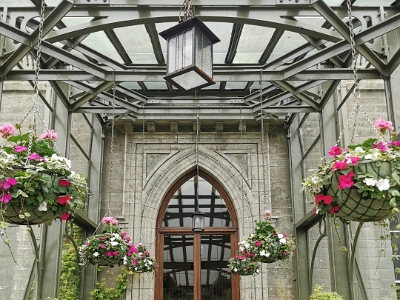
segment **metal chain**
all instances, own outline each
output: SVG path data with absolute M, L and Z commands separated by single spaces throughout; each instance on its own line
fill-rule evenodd
M 259 85 L 260 97 L 260 104 L 261 124 L 261 146 L 262 160 L 263 186 L 263 201 L 265 205 L 267 205 L 266 188 L 266 178 L 265 180 L 266 174 L 265 170 L 266 166 L 265 151 L 264 130 L 264 119 L 263 106 L 262 87 L 262 79 L 263 71 L 261 68 L 260 71 Z
M 199 169 L 198 154 L 198 150 L 199 126 L 199 113 L 197 113 L 196 122 L 196 130 L 195 149 L 195 157 L 197 180 L 196 195 L 197 201 L 196 206 L 196 211 L 199 211 Z
M 142 107 L 143 111 L 142 124 L 142 163 L 141 167 L 143 176 L 146 174 L 144 170 L 144 166 L 145 154 L 144 150 L 145 132 L 145 107 L 143 103 Z M 141 199 L 143 208 L 142 209 L 141 217 L 141 221 L 139 237 L 139 241 L 142 242 L 142 238 L 143 222 L 144 212 L 147 207 L 147 203 L 145 202 L 143 207 L 143 185 L 142 187 L 142 195 Z M 144 181 L 142 178 L 142 182 L 144 183 Z
M 41 53 L 41 49 L 43 34 L 44 13 L 45 7 L 45 0 L 42 0 L 40 10 L 40 20 L 38 30 L 38 43 L 37 47 L 36 60 L 34 66 L 35 72 L 35 76 L 33 92 L 32 96 L 33 104 L 32 108 L 28 112 L 25 116 L 23 120 L 24 121 L 28 114 L 33 110 L 32 123 L 30 127 L 30 131 L 28 145 L 27 154 L 28 152 L 27 158 L 24 165 L 28 164 L 29 156 L 31 152 L 35 133 L 36 129 L 36 114 L 38 114 L 44 123 L 44 121 L 40 115 L 39 111 L 35 97 L 39 94 L 38 86 L 39 78 L 40 67 Z
M 184 0 L 184 1 L 181 7 L 179 15 L 179 23 L 184 22 L 191 18 L 193 18 L 193 12 L 192 7 L 191 0 Z M 183 13 L 183 17 L 181 17 L 182 11 Z
M 110 189 L 108 201 L 108 212 L 111 216 L 111 197 L 112 177 L 113 166 L 114 146 L 114 139 L 115 119 L 115 98 L 116 90 L 115 77 L 115 73 L 113 73 L 113 77 L 112 98 L 112 112 L 111 131 L 110 152 L 110 160 L 109 181 L 109 187 Z

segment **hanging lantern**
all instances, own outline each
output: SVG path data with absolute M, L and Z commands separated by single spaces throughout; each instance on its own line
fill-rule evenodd
M 192 214 L 192 231 L 196 232 L 200 232 L 204 231 L 205 223 L 205 213 L 202 212 L 198 210 Z
M 193 17 L 160 33 L 163 38 L 167 40 L 167 76 L 163 78 L 181 90 L 190 90 L 199 89 L 203 87 L 211 85 L 215 83 L 212 78 L 213 54 L 213 45 L 221 40 L 197 17 Z

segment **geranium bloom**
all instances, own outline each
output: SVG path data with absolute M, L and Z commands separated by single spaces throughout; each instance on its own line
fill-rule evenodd
M 338 146 L 333 146 L 330 150 L 328 154 L 331 156 L 335 157 L 341 154 L 342 153 L 342 149 Z
M 118 252 L 117 251 L 113 251 L 112 253 L 116 258 L 118 256 Z
M 372 148 L 377 149 L 380 151 L 386 151 L 388 150 L 388 146 L 387 145 L 382 143 L 383 142 L 378 142 L 380 143 L 374 144 L 373 143 Z
M 59 182 L 60 186 L 70 186 L 71 184 L 71 182 L 66 179 L 60 179 Z
M 111 255 L 112 257 L 112 252 L 111 251 L 107 251 L 106 256 L 110 257 Z
M 379 179 L 376 183 L 376 188 L 377 186 L 380 191 L 388 190 L 390 188 L 390 184 L 388 179 Z
M 58 139 L 56 138 L 58 137 L 56 131 L 55 133 L 53 129 L 49 130 L 45 133 L 40 136 L 41 139 L 50 140 L 54 141 L 54 140 Z
M 339 177 L 339 182 L 338 189 L 349 188 L 353 186 L 354 184 L 353 180 L 352 182 L 352 177 L 354 177 L 354 172 L 351 172 L 346 175 L 341 174 Z
M 14 150 L 16 150 L 14 151 L 18 153 L 26 150 L 28 149 L 24 146 L 16 145 L 18 146 L 15 146 Z
M 68 220 L 70 216 L 70 214 L 66 212 L 64 212 L 61 217 L 61 220 Z
M 17 182 L 15 178 L 9 178 L 5 180 L 2 183 L 2 187 L 6 190 L 10 188 L 12 186 L 17 184 Z
M 333 198 L 331 196 L 327 195 L 326 194 L 323 198 L 324 204 L 327 205 L 331 204 L 333 200 Z
M 1 134 L 3 138 L 9 138 L 7 137 L 11 136 L 15 135 L 16 132 L 13 126 L 14 125 L 7 123 L 9 124 L 4 124 L 0 126 L 0 134 Z
M 325 195 L 316 195 L 315 198 L 315 203 L 318 205 L 322 200 L 323 202 L 324 196 Z
M 63 204 L 68 205 L 68 201 L 72 198 L 71 197 L 70 195 L 66 195 L 64 196 L 59 196 L 58 198 L 58 202 L 59 204 Z
M 381 131 L 383 133 L 387 132 L 385 131 L 388 130 L 394 130 L 394 129 L 393 125 L 391 121 L 387 121 L 383 119 L 377 119 L 375 123 L 375 127 Z
M 44 160 L 44 158 L 40 156 L 40 155 L 36 153 L 33 153 L 29 155 L 29 159 L 32 160 Z
M 113 225 L 118 225 L 118 220 L 114 219 L 116 218 L 110 217 L 105 217 L 102 219 L 102 223 L 104 224 Z
M 256 248 L 257 247 L 260 247 L 261 245 L 261 241 L 259 240 L 258 239 L 255 243 Z
M 346 169 L 348 166 L 346 161 L 335 161 L 333 167 L 332 166 L 332 171 L 339 170 L 337 169 L 341 170 Z
M 105 248 L 105 244 L 101 244 L 100 247 L 100 248 L 104 249 Z

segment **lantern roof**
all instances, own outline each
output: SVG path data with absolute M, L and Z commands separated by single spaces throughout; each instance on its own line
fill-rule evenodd
M 199 17 L 195 16 L 195 17 L 191 18 L 172 27 L 162 32 L 160 32 L 160 36 L 167 40 L 171 37 L 175 36 L 180 33 L 187 31 L 189 29 L 194 27 L 199 30 L 203 32 L 209 39 L 212 44 L 214 44 L 218 42 L 220 42 L 220 40 L 203 22 Z

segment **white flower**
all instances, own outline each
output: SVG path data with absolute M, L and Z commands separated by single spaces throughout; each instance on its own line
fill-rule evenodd
M 152 265 L 152 261 L 151 260 L 147 262 L 149 263 L 147 264 Z
M 250 245 L 247 241 L 244 245 L 245 248 L 249 248 L 250 246 Z
M 259 269 L 256 269 L 256 273 L 258 274 L 260 272 Z
M 376 183 L 376 185 L 380 191 L 388 190 L 390 188 L 390 184 L 388 179 L 379 179 Z
M 93 255 L 95 257 L 99 256 L 99 252 L 94 252 Z
M 48 210 L 47 206 L 47 202 L 43 202 L 39 205 L 38 210 L 41 211 L 46 211 Z
M 260 251 L 260 256 L 262 256 L 269 257 L 270 255 L 270 253 L 266 253 L 265 250 L 261 250 L 263 251 Z
M 116 233 L 114 233 L 114 236 L 116 239 L 120 239 L 120 235 Z
M 279 233 L 278 236 L 279 239 L 281 239 L 285 236 L 283 234 Z
M 281 238 L 280 241 L 281 244 L 286 244 L 286 239 L 285 238 Z
M 110 242 L 112 246 L 116 246 L 120 243 L 113 241 Z
M 366 178 L 362 181 L 368 186 L 375 186 L 377 182 L 377 180 L 373 178 Z
M 115 237 L 111 237 L 113 238 L 110 238 L 110 241 L 115 241 Z
M 313 176 L 310 178 L 313 184 L 317 184 L 323 181 L 322 180 L 319 176 Z
M 249 236 L 252 238 L 253 238 L 254 234 L 253 233 Z
M 234 272 L 237 272 L 239 270 L 236 268 L 234 268 Z
M 369 154 L 365 155 L 365 159 L 375 160 L 379 160 L 379 159 L 381 155 L 380 151 L 378 150 L 377 152 L 375 149 L 375 151 Z
M 365 152 L 362 147 L 356 147 L 354 150 L 355 153 L 365 153 Z
M 127 258 L 125 255 L 123 258 L 123 264 L 126 265 L 127 263 Z

